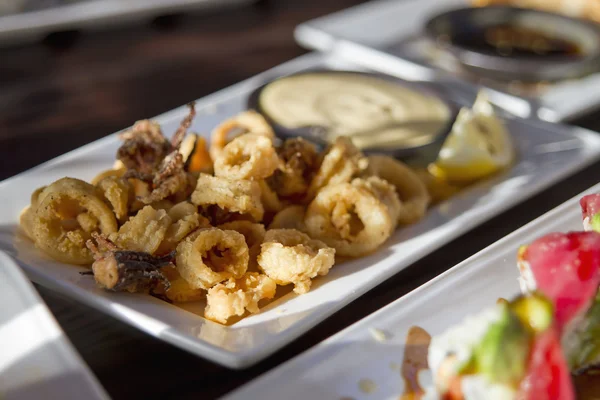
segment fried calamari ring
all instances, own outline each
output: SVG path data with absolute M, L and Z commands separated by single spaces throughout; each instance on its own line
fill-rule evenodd
M 394 186 L 387 181 L 376 176 L 372 176 L 365 179 L 359 178 L 355 178 L 351 183 L 353 186 L 368 190 L 387 207 L 394 224 L 394 229 L 395 229 L 398 218 L 401 212 L 403 211 L 401 202 Z
M 158 255 L 166 254 L 174 250 L 181 241 L 189 234 L 197 229 L 210 227 L 209 221 L 198 213 L 196 207 L 192 204 L 188 202 L 181 202 L 169 209 L 167 213 L 171 219 L 172 223 L 167 230 L 164 238 L 156 252 Z
M 154 255 L 165 238 L 166 232 L 171 225 L 172 221 L 166 211 L 162 209 L 157 210 L 150 206 L 146 206 L 134 216 L 130 217 L 128 221 L 120 227 L 118 233 L 109 236 L 110 240 L 116 243 L 116 245 L 123 249 L 132 251 L 143 252 Z
M 373 252 L 390 237 L 396 225 L 396 221 L 387 206 L 373 193 L 360 185 L 348 183 L 343 183 L 335 185 L 330 185 L 320 191 L 308 207 L 304 221 L 309 235 L 324 242 L 328 245 L 336 249 L 337 254 L 342 256 L 359 257 Z
M 252 110 L 248 110 L 237 115 L 223 122 L 214 129 L 211 134 L 211 144 L 209 152 L 212 160 L 217 160 L 222 153 L 223 149 L 231 141 L 230 134 L 235 131 L 254 134 L 273 139 L 275 135 L 273 130 L 262 115 Z
M 243 316 L 247 311 L 253 314 L 260 311 L 258 303 L 264 299 L 271 299 L 275 296 L 276 290 L 276 284 L 272 279 L 265 275 L 254 272 L 245 273 L 240 279 L 230 279 L 226 282 L 218 284 L 207 291 L 207 305 L 205 309 L 205 318 L 224 324 L 232 317 L 237 316 Z
M 348 182 L 357 174 L 367 168 L 368 162 L 366 157 L 355 147 L 350 139 L 346 137 L 341 136 L 336 138 L 335 142 L 328 148 L 322 156 L 319 168 L 312 180 L 308 189 L 307 195 L 309 200 L 315 197 L 319 190 L 328 185 Z
M 235 138 L 224 147 L 219 157 L 214 160 L 214 172 L 215 176 L 222 177 L 232 180 L 251 179 L 257 180 L 266 178 L 272 175 L 279 165 L 279 160 L 271 139 L 264 136 L 253 134 L 245 134 Z
M 460 188 L 451 184 L 444 180 L 433 175 L 425 168 L 421 168 L 414 171 L 416 174 L 426 187 L 431 199 L 431 205 L 434 205 L 446 200 L 456 194 L 460 189 Z
M 177 271 L 175 267 L 168 266 L 163 268 L 162 271 L 169 283 L 169 288 L 164 291 L 165 297 L 171 301 L 177 303 L 181 303 L 199 301 L 205 299 L 206 295 L 206 290 L 202 289 L 194 289 L 189 284 Z
M 368 157 L 369 163 L 366 174 L 380 177 L 395 186 L 398 195 L 402 203 L 402 207 L 398 216 L 398 224 L 409 224 L 414 223 L 423 218 L 430 202 L 430 197 L 426 187 L 413 170 L 403 163 L 391 157 L 382 155 L 372 155 Z
M 31 204 L 23 209 L 19 218 L 21 227 L 29 239 L 34 240 L 33 229 L 35 218 L 34 219 L 36 209 L 38 204 L 40 195 L 47 186 L 42 186 L 34 191 L 31 196 Z
M 216 207 L 226 213 L 236 213 L 244 215 L 247 214 L 257 221 L 263 220 L 264 209 L 260 199 L 262 194 L 258 182 L 246 180 L 232 181 L 223 178 L 215 177 L 205 174 L 200 174 L 196 188 L 191 197 L 192 203 L 202 208 L 211 215 L 211 208 Z
M 116 176 L 107 176 L 99 181 L 96 185 L 103 194 L 106 199 L 111 205 L 116 217 L 118 221 L 122 222 L 127 217 L 129 209 L 129 196 L 130 184 L 124 180 Z
M 269 229 L 294 229 L 298 230 L 302 232 L 307 231 L 304 224 L 304 220 L 306 209 L 306 207 L 301 205 L 293 205 L 287 207 L 283 209 L 275 215 L 270 225 L 269 224 Z
M 38 202 L 33 219 L 33 226 L 32 235 L 36 246 L 56 260 L 65 263 L 83 265 L 93 263 L 93 255 L 84 243 L 91 237 L 89 232 L 85 231 L 78 223 L 78 215 L 87 214 L 97 221 L 99 231 L 104 234 L 114 233 L 117 229 L 117 222 L 113 213 L 100 196 L 95 187 L 83 181 L 72 178 L 62 178 L 45 188 L 38 196 Z
M 271 213 L 276 213 L 280 211 L 284 206 L 277 195 L 265 180 L 260 180 L 256 182 L 258 182 L 261 192 L 261 202 L 266 212 Z
M 249 258 L 249 250 L 243 235 L 231 230 L 223 230 L 216 228 L 208 228 L 199 230 L 190 235 L 177 246 L 176 266 L 178 271 L 193 289 L 208 289 L 218 283 L 230 278 L 240 278 L 247 270 Z
M 277 229 L 267 231 L 258 259 L 258 263 L 263 272 L 277 283 L 281 285 L 294 284 L 294 292 L 301 294 L 308 292 L 311 285 L 311 279 L 319 275 L 326 275 L 334 264 L 336 251 L 320 241 L 311 239 L 308 235 L 293 229 Z
M 218 226 L 219 229 L 226 230 L 233 230 L 243 235 L 249 250 L 249 258 L 248 271 L 257 271 L 258 269 L 257 258 L 260 253 L 260 247 L 264 239 L 266 231 L 263 224 L 255 223 L 248 221 L 232 221 Z
M 280 167 L 275 171 L 269 181 L 275 191 L 279 196 L 286 197 L 302 197 L 308 189 L 309 184 L 313 177 L 318 159 L 318 153 L 315 145 L 301 138 L 292 138 L 285 141 L 281 147 L 277 150 L 281 163 Z

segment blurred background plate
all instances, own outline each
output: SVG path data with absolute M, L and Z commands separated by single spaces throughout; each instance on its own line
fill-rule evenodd
M 32 285 L 18 266 L 6 253 L 0 251 L 0 328 L 0 342 L 2 346 L 0 358 L 0 398 L 4 400 L 22 400 L 46 398 L 53 399 L 74 400 L 82 399 L 91 400 L 109 399 L 107 395 L 77 353 Z
M 97 29 L 120 24 L 143 20 L 185 11 L 205 11 L 257 2 L 258 0 L 0 0 L 0 45 L 10 45 L 27 43 L 39 40 L 50 34 L 60 31 L 86 29 Z
M 553 122 L 567 121 L 600 107 L 600 73 L 591 74 L 581 78 L 550 82 L 544 81 L 529 83 L 513 80 L 508 82 L 498 81 L 477 75 L 456 65 L 451 58 L 446 57 L 424 33 L 426 22 L 436 15 L 446 11 L 472 5 L 469 0 L 377 0 L 303 23 L 296 28 L 295 37 L 300 44 L 308 48 L 334 53 L 338 56 L 351 60 L 372 69 L 408 80 L 419 80 L 434 81 L 448 87 L 455 93 L 463 93 L 467 97 L 472 97 L 481 86 L 491 89 L 490 101 L 515 115 L 526 118 L 537 118 Z

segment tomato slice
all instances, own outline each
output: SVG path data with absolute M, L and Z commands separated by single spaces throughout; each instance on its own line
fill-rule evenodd
M 582 210 L 582 216 L 584 220 L 587 217 L 592 218 L 595 214 L 600 213 L 600 193 L 598 194 L 593 194 L 584 196 L 580 201 L 580 205 Z
M 535 278 L 537 290 L 552 300 L 555 307 L 556 322 L 559 330 L 580 312 L 584 311 L 590 306 L 596 295 L 600 281 L 600 233 L 594 232 L 570 232 L 568 233 L 552 233 L 537 240 L 526 248 L 523 259 L 527 261 Z
M 576 400 L 575 391 L 572 382 L 568 366 L 563 355 L 558 334 L 555 329 L 550 329 L 537 337 L 533 344 L 530 356 L 527 375 L 519 387 L 518 400 Z

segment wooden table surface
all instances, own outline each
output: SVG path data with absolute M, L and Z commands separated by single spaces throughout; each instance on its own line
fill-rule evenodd
M 304 53 L 293 41 L 293 28 L 303 21 L 360 3 L 360 0 L 277 0 L 206 15 L 170 16 L 143 24 L 99 33 L 65 34 L 53 35 L 43 43 L 0 50 L 0 180 L 8 177 L 63 153 L 130 125 L 135 120 L 153 116 L 237 82 Z M 218 397 L 273 368 L 396 299 L 481 249 L 597 182 L 598 163 L 466 234 L 403 271 L 355 301 L 268 359 L 246 370 L 232 371 L 191 355 L 146 335 L 114 319 L 43 288 L 38 289 L 79 352 L 114 399 L 134 398 L 155 399 L 173 398 L 206 399 Z M 600 131 L 600 118 L 592 114 L 573 123 Z

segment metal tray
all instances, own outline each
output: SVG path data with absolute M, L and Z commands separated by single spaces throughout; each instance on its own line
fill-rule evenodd
M 477 78 L 463 70 L 459 69 L 448 60 L 432 57 L 435 52 L 422 33 L 426 21 L 432 16 L 443 11 L 468 5 L 467 0 L 377 0 L 303 23 L 296 28 L 295 37 L 302 46 L 324 52 L 333 52 L 338 56 L 376 70 L 405 79 L 434 81 L 449 88 L 456 93 L 472 96 L 482 86 L 492 89 L 491 101 L 510 112 L 524 118 L 537 118 L 553 122 L 570 120 L 600 106 L 600 73 L 589 75 L 580 79 L 527 86 L 516 83 L 508 85 Z

